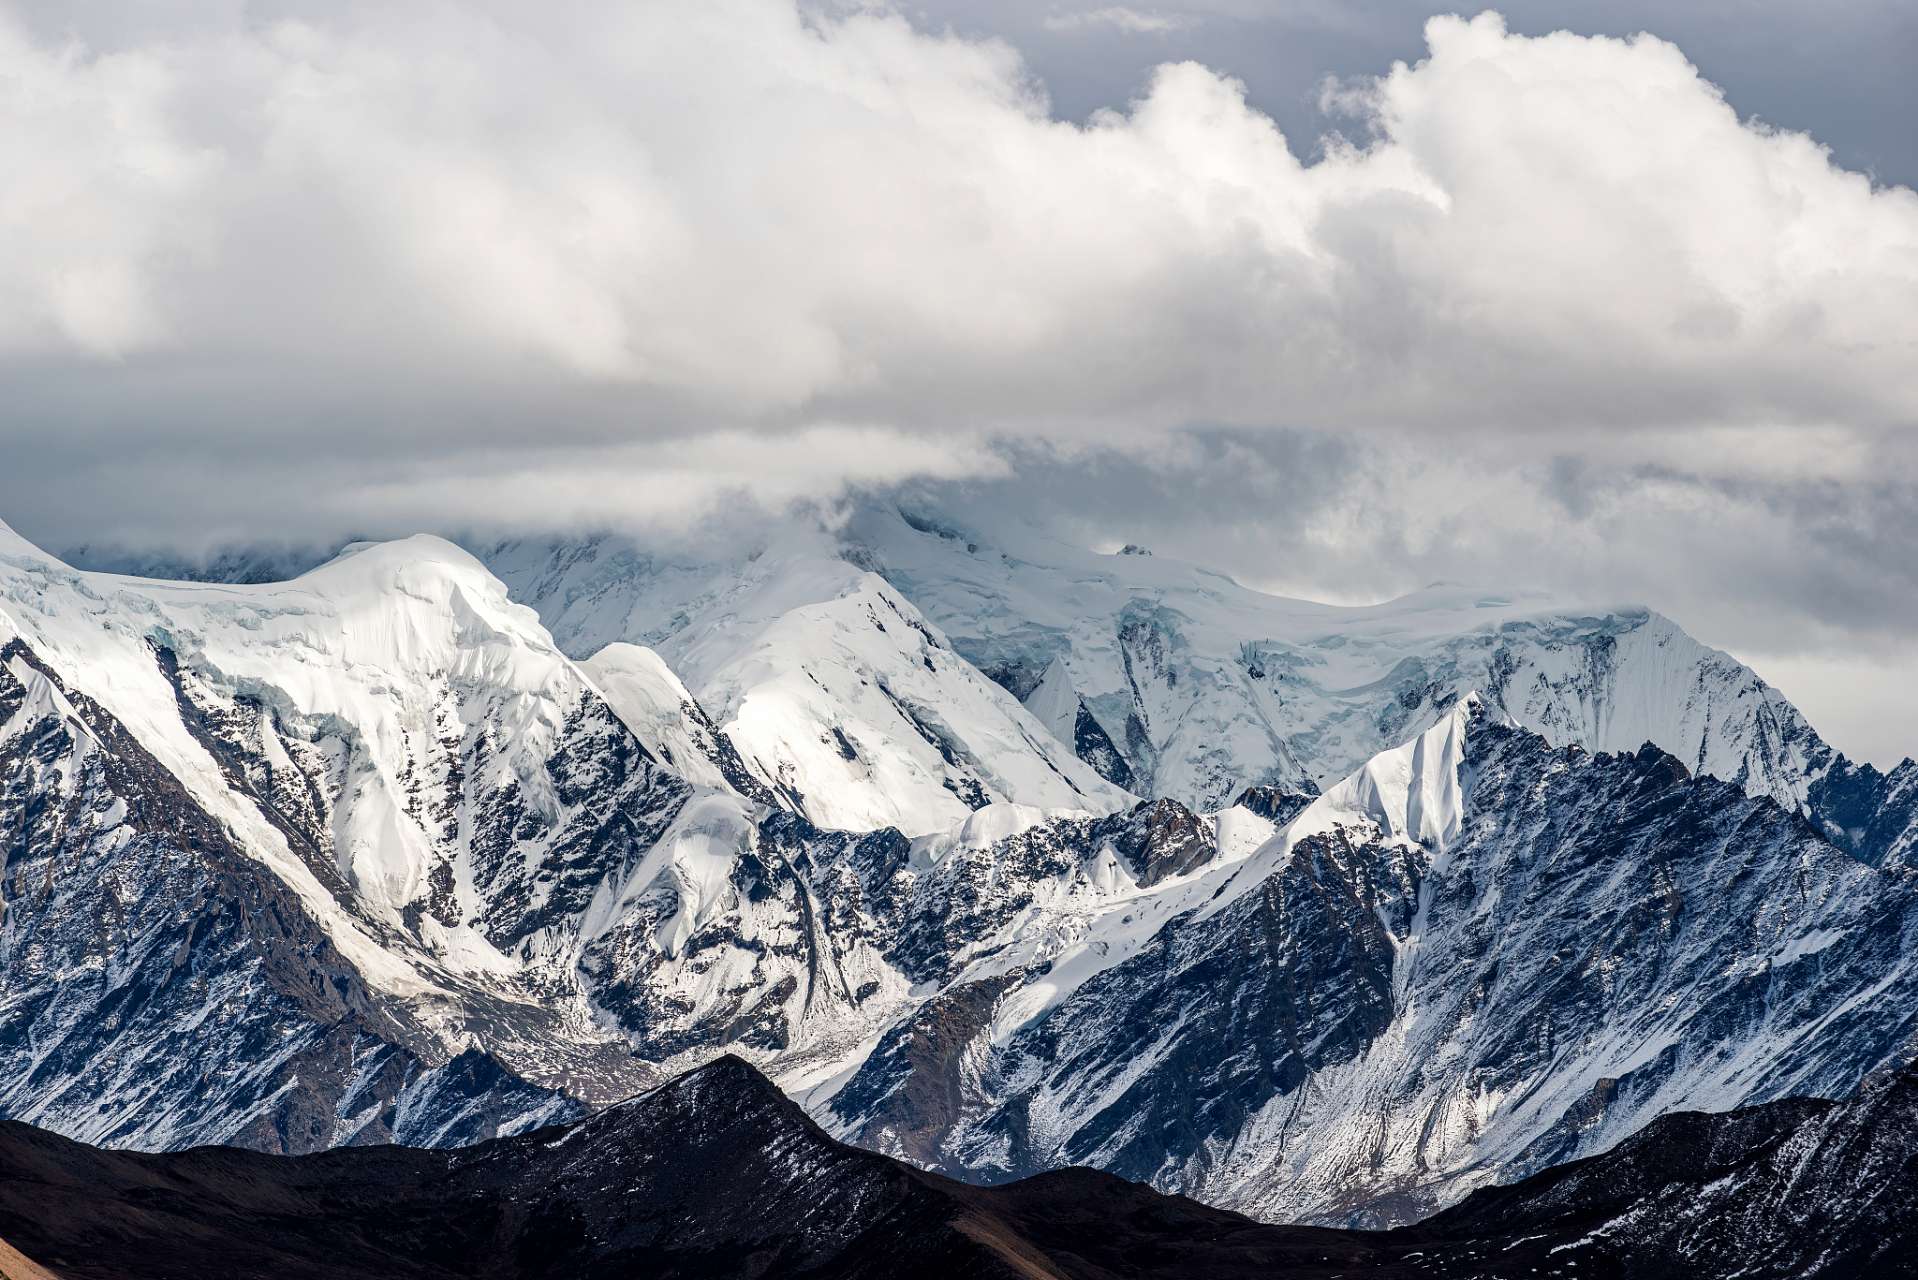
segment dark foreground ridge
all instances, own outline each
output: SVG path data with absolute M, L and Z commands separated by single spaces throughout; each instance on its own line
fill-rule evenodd
M 1476 1195 L 1424 1223 L 1386 1233 L 1266 1225 L 1091 1169 L 1065 1169 L 997 1187 L 972 1187 L 833 1140 L 748 1063 L 729 1056 L 587 1120 L 453 1151 L 361 1146 L 290 1158 L 216 1146 L 156 1155 L 99 1150 L 17 1122 L 0 1122 L 0 1237 L 63 1280 L 364 1280 L 835 1277 L 1061 1278 L 1298 1276 L 1872 1277 L 1918 1275 L 1918 1075 L 1912 1068 L 1874 1083 L 1844 1104 L 1796 1099 L 1722 1115 L 1668 1115 L 1610 1152 Z

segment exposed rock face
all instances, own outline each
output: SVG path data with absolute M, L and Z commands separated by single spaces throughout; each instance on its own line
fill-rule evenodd
M 402 1023 L 331 943 L 289 888 L 238 848 L 232 838 L 118 721 L 45 668 L 15 639 L 0 649 L 0 829 L 6 835 L 5 920 L 0 932 L 0 1102 L 10 1114 L 112 1146 L 163 1147 L 218 1140 L 268 1151 L 308 1151 L 357 1141 L 476 1141 L 513 1127 L 577 1115 L 579 1104 L 519 1079 L 475 1051 L 462 1079 L 407 1046 L 431 1038 Z
M 1918 762 L 1908 758 L 1886 775 L 1869 765 L 1854 766 L 1841 758 L 1812 785 L 1807 804 L 1822 832 L 1837 845 L 1872 865 L 1918 866 Z
M 1317 797 L 1317 792 L 1295 792 L 1273 787 L 1251 787 L 1242 792 L 1234 802 L 1235 806 L 1244 808 L 1282 827 L 1307 808 Z
M 967 1046 L 945 1048 L 973 1085 L 943 1139 L 915 1130 L 912 1154 L 966 1176 L 1009 1177 L 1082 1162 L 1267 1217 L 1380 1224 L 1413 1219 L 1488 1181 L 1508 1181 L 1608 1146 L 1662 1112 L 1806 1094 L 1842 1096 L 1882 1063 L 1907 1060 L 1918 1024 L 1918 906 L 1909 877 L 1861 865 L 1773 803 L 1711 779 L 1692 779 L 1679 761 L 1651 747 L 1626 757 L 1560 750 L 1474 709 L 1329 792 L 1259 853 L 1127 900 L 1127 921 L 1152 920 L 1143 935 L 1091 924 L 1111 942 L 1027 964 Z M 905 1089 L 904 1051 L 885 1041 L 830 1105 L 842 1132 L 889 1150 L 909 1150 L 890 1128 L 886 1088 Z M 982 992 L 984 978 L 1016 968 L 986 950 L 947 988 Z

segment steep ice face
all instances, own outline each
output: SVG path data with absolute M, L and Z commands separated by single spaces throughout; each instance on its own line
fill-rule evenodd
M 550 550 L 545 561 L 518 544 L 492 552 L 492 563 L 571 645 L 592 644 L 607 636 L 652 646 L 719 725 L 755 778 L 819 826 L 850 831 L 895 827 L 914 835 L 941 829 L 983 805 L 999 802 L 1108 811 L 1131 803 L 1131 798 L 1077 757 L 1070 738 L 1055 738 L 1002 688 L 983 678 L 884 580 L 838 557 L 830 544 L 796 535 L 793 540 L 740 563 L 699 569 L 653 563 L 629 553 L 593 570 L 588 591 L 568 577 L 587 573 L 575 549 Z
M 1072 746 L 1082 701 L 1072 684 L 1064 659 L 1055 658 L 1031 693 L 1023 699 L 1023 706 L 1060 742 Z
M 1464 796 L 1471 783 L 1461 775 L 1468 725 L 1484 718 L 1481 702 L 1474 693 L 1461 700 L 1448 715 L 1401 747 L 1380 753 L 1306 809 L 1287 828 L 1291 842 L 1360 822 L 1373 824 L 1386 840 L 1409 841 L 1426 849 L 1441 850 L 1459 837 L 1464 815 Z
M 734 746 L 655 651 L 639 646 L 614 642 L 579 664 L 621 719 L 647 749 L 694 785 L 735 793 L 770 804 L 775 798 L 744 765 Z
M 867 505 L 845 526 L 844 537 L 981 669 L 1020 693 L 1060 663 L 1129 763 L 1138 793 L 1171 796 L 1199 809 L 1218 808 L 1249 784 L 1328 785 L 1434 723 L 1468 690 L 1554 743 L 1613 753 L 1654 741 L 1692 769 L 1809 812 L 1815 785 L 1838 759 L 1790 704 L 1740 663 L 1693 640 L 1667 619 L 1641 608 L 1437 586 L 1376 606 L 1342 608 L 1265 595 L 1202 568 L 1157 556 L 1097 555 L 1011 525 L 978 530 L 948 517 Z

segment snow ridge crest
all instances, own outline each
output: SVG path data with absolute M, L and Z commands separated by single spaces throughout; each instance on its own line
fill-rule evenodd
M 1380 753 L 1333 787 L 1299 815 L 1284 833 L 1288 844 L 1310 835 L 1328 833 L 1336 827 L 1360 821 L 1372 823 L 1389 840 L 1408 841 L 1438 852 L 1456 840 L 1462 828 L 1470 779 L 1465 777 L 1465 741 L 1469 726 L 1482 721 L 1510 724 L 1510 717 L 1491 707 L 1475 691 L 1465 694 L 1436 724 L 1399 746 Z

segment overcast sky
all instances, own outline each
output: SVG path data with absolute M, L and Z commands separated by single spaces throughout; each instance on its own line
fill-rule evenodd
M 964 495 L 1095 545 L 1139 540 L 1279 591 L 1345 601 L 1379 599 L 1438 579 L 1544 587 L 1601 601 L 1642 600 L 1759 667 L 1845 751 L 1889 765 L 1918 743 L 1918 195 L 1918 22 L 1908 4 L 1530 4 L 1455 18 L 1405 4 L 1235 3 L 1156 7 L 982 3 L 806 8 L 765 0 L 681 4 L 125 3 L 0 6 L 0 518 L 51 549 L 110 542 L 180 548 L 441 530 L 621 527 L 659 539 L 744 503 L 829 502 L 846 488 L 909 485 Z

